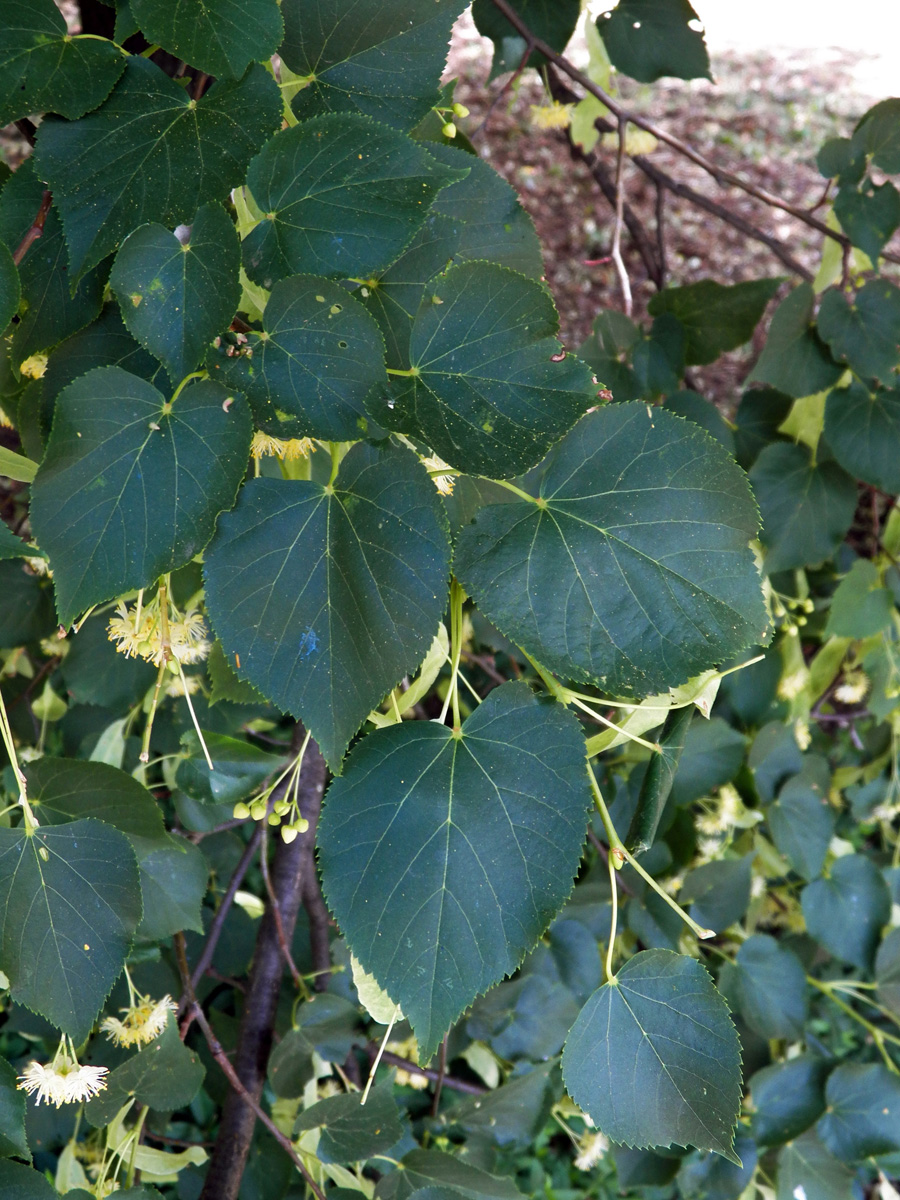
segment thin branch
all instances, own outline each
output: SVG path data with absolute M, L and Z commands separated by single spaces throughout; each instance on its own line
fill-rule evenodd
M 519 64 L 516 69 L 505 81 L 489 106 L 481 122 L 469 135 L 471 140 L 482 134 L 487 124 L 503 97 L 513 86 L 524 70 L 533 49 L 533 42 L 526 38 L 526 47 Z
M 657 181 L 656 188 L 656 196 L 655 217 L 657 248 L 657 257 L 659 262 L 661 279 L 661 287 L 664 287 L 668 271 L 665 238 L 665 203 L 666 189 Z
M 32 224 L 24 235 L 19 245 L 13 254 L 14 264 L 19 265 L 32 244 L 42 236 L 45 224 L 52 202 L 52 196 L 51 191 L 44 189 L 39 208 Z
M 627 129 L 627 121 L 620 117 L 618 125 L 618 144 L 616 178 L 616 195 L 615 218 L 611 252 L 611 257 L 615 266 L 623 296 L 623 304 L 625 315 L 631 317 L 633 309 L 633 300 L 630 282 L 621 252 L 621 234 L 623 223 L 624 185 L 624 166 Z
M 431 1114 L 433 1118 L 437 1117 L 439 1109 L 440 1099 L 446 1075 L 447 1057 L 447 1034 L 445 1034 L 441 1044 L 439 1056 L 438 1070 L 431 1107 Z
M 618 120 L 625 120 L 650 133 L 659 140 L 678 152 L 709 174 L 722 186 L 729 185 L 739 189 L 768 205 L 786 212 L 808 226 L 843 245 L 850 245 L 850 239 L 813 216 L 805 209 L 792 204 L 709 160 L 691 146 L 655 123 L 626 108 L 544 41 L 536 36 L 506 0 L 491 0 L 495 7 L 526 40 L 530 40 L 536 49 L 565 74 L 602 102 Z M 881 257 L 889 261 L 900 263 L 900 256 L 881 251 Z
M 648 234 L 641 221 L 627 201 L 623 199 L 623 220 L 634 245 L 643 261 L 648 276 L 659 291 L 663 286 L 663 277 Z M 617 201 L 615 184 L 601 159 L 593 154 L 585 154 L 577 143 L 573 142 L 569 133 L 569 145 L 572 155 L 586 165 L 612 208 L 615 210 Z
M 436 1083 L 439 1077 L 439 1072 L 431 1068 L 424 1068 L 413 1062 L 389 1051 L 385 1050 L 382 1055 L 382 1061 L 390 1065 L 396 1066 L 412 1074 L 416 1074 Z M 449 1089 L 471 1095 L 483 1095 L 487 1093 L 487 1088 L 445 1075 L 443 1079 L 443 1085 Z M 369 1048 L 370 1054 L 376 1052 L 379 1043 L 372 1043 Z

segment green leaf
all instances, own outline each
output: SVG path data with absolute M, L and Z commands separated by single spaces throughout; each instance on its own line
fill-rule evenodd
M 245 798 L 268 777 L 275 775 L 283 760 L 258 748 L 244 740 L 206 731 L 203 736 L 215 769 L 210 771 L 196 733 L 191 730 L 182 736 L 182 743 L 188 756 L 179 763 L 176 774 L 177 785 L 194 798 L 204 803 L 223 805 L 232 805 Z
M 797 286 L 779 305 L 772 319 L 765 346 L 750 377 L 751 380 L 767 383 L 782 392 L 797 398 L 819 393 L 834 385 L 842 373 L 842 368 L 833 361 L 826 346 L 817 335 L 812 320 L 816 297 L 810 284 L 805 282 Z
M 877 634 L 891 623 L 894 605 L 891 591 L 881 585 L 880 573 L 874 563 L 867 559 L 857 559 L 847 574 L 841 581 L 832 598 L 825 632 L 827 636 L 837 636 L 861 639 Z
M 836 816 L 824 799 L 820 789 L 799 777 L 787 781 L 780 793 L 778 799 L 767 811 L 766 815 L 775 846 L 804 880 L 812 880 L 820 875 L 835 828 Z
M 817 1124 L 817 1133 L 829 1151 L 843 1161 L 854 1162 L 868 1157 L 900 1151 L 900 1080 L 881 1063 L 841 1062 L 830 1075 L 826 1087 L 827 1110 Z
M 170 1014 L 164 1031 L 151 1043 L 109 1073 L 105 1090 L 91 1100 L 85 1107 L 85 1115 L 91 1124 L 99 1128 L 109 1124 L 121 1108 L 132 1099 L 157 1111 L 169 1112 L 187 1106 L 197 1093 L 205 1076 L 205 1070 L 198 1057 L 181 1042 L 175 1016 Z
M 643 83 L 650 83 L 666 75 L 683 79 L 712 78 L 704 34 L 695 10 L 687 0 L 621 0 L 616 8 L 602 14 L 596 24 L 613 65 L 624 74 Z
M 819 879 L 805 887 L 801 894 L 801 904 L 808 931 L 825 948 L 838 959 L 866 971 L 870 970 L 882 928 L 889 921 L 891 904 L 889 889 L 876 865 L 861 853 L 839 858 L 834 864 L 828 878 Z
M 175 56 L 212 76 L 241 77 L 253 60 L 267 60 L 278 48 L 284 29 L 278 0 L 204 0 L 202 4 L 189 6 L 173 5 L 166 0 L 129 0 L 133 15 L 149 43 L 155 43 Z
M 807 989 L 804 968 L 795 955 L 766 934 L 754 934 L 742 944 L 737 954 L 734 974 L 729 977 L 728 990 L 746 1023 L 762 1037 L 796 1040 L 802 1037 L 808 1006 Z
M 118 46 L 102 38 L 69 36 L 64 17 L 52 0 L 1 0 L 0 5 L 0 28 L 4 29 L 0 52 L 0 126 L 35 113 L 53 112 L 70 119 L 77 118 L 98 105 L 107 97 L 124 69 L 126 56 Z
M 876 186 L 866 179 L 862 191 L 851 185 L 845 185 L 839 188 L 833 204 L 834 213 L 853 245 L 858 247 L 876 264 L 883 247 L 900 225 L 900 194 L 891 182 Z
M 212 374 L 227 386 L 242 390 L 252 405 L 256 424 L 276 436 L 286 413 L 287 437 L 316 437 L 330 441 L 357 440 L 366 433 L 368 424 L 364 400 L 370 389 L 386 379 L 384 368 L 384 342 L 375 321 L 355 298 L 337 284 L 321 277 L 295 275 L 275 285 L 265 310 L 262 333 L 249 332 L 240 353 L 229 357 L 223 352 L 209 357 Z
M 757 1145 L 764 1147 L 792 1141 L 812 1125 L 825 1109 L 824 1087 L 831 1065 L 827 1060 L 803 1052 L 796 1057 L 767 1067 L 754 1074 L 749 1085 L 753 1103 L 752 1132 Z
M 825 435 L 839 463 L 853 476 L 893 494 L 900 492 L 900 388 L 870 390 L 863 384 L 855 379 L 847 389 L 832 391 L 828 397 L 825 410 Z
M 199 208 L 184 241 L 160 225 L 143 225 L 129 236 L 118 251 L 109 282 L 119 301 L 124 322 L 136 340 L 163 362 L 172 380 L 179 380 L 197 367 L 214 337 L 229 327 L 240 300 L 240 245 L 235 226 L 219 204 L 211 203 Z
M 668 288 L 652 297 L 647 308 L 653 317 L 668 313 L 678 319 L 686 332 L 685 361 L 688 365 L 701 365 L 713 362 L 725 352 L 735 349 L 748 341 L 783 279 L 779 277 L 757 280 L 726 286 L 708 279 L 684 287 Z
M 724 1003 L 700 962 L 660 949 L 639 952 L 622 967 L 612 982 L 603 985 L 585 1005 L 568 1038 L 561 1063 L 568 1093 L 608 1137 L 625 1145 L 639 1147 L 677 1145 L 713 1150 L 736 1162 L 732 1146 L 741 1095 L 740 1052 L 738 1037 Z
M 840 183 L 858 183 L 862 178 L 866 169 L 866 154 L 847 137 L 834 137 L 826 140 L 816 153 L 816 165 L 820 173 L 826 178 L 837 178 Z
M 93 271 L 80 281 L 73 296 L 67 266 L 67 251 L 60 218 L 55 204 L 47 213 L 42 235 L 28 250 L 19 266 L 21 290 L 20 310 L 10 349 L 12 365 L 17 372 L 22 361 L 35 352 L 46 350 L 91 322 L 100 311 L 104 281 L 103 269 Z M 10 246 L 18 246 L 35 219 L 41 206 L 44 188 L 36 176 L 33 163 L 29 158 L 15 173 L 0 194 L 0 237 Z
M 31 1155 L 25 1129 L 26 1098 L 24 1093 L 17 1088 L 17 1077 L 16 1072 L 6 1059 L 0 1058 L 0 1158 L 19 1157 L 30 1161 Z
M 183 837 L 168 834 L 162 844 L 158 841 L 137 846 L 143 906 L 143 918 L 136 932 L 138 938 L 158 942 L 186 929 L 203 933 L 201 907 L 209 881 L 209 866 L 201 850 Z
M 751 874 L 751 855 L 738 859 L 724 859 L 705 863 L 688 872 L 678 899 L 684 904 L 691 904 L 690 914 L 697 923 L 721 933 L 743 917 L 750 900 Z
M 357 295 L 377 322 L 385 341 L 387 366 L 397 369 L 409 368 L 409 346 L 413 323 L 426 289 L 426 283 L 447 268 L 460 243 L 461 225 L 447 217 L 432 212 L 406 251 L 384 272 L 373 278 Z
M 549 456 L 529 482 L 541 503 L 520 502 L 484 507 L 458 537 L 456 573 L 487 617 L 544 665 L 566 677 L 596 682 L 615 694 L 652 694 L 682 682 L 760 640 L 766 625 L 756 570 L 747 544 L 756 532 L 757 516 L 745 477 L 721 446 L 688 422 L 642 404 L 615 404 L 586 416 Z
M 357 959 L 401 1008 L 413 1026 L 425 1062 L 435 1053 L 446 1030 L 475 997 L 516 968 L 569 895 L 580 857 L 588 805 L 583 740 L 577 720 L 558 705 L 540 702 L 524 684 L 508 683 L 492 692 L 465 722 L 459 735 L 435 722 L 415 722 L 389 727 L 367 736 L 350 755 L 344 775 L 329 788 L 319 828 L 318 843 L 325 895 Z M 403 931 L 400 937 L 383 937 L 383 929 Z
M 852 301 L 838 288 L 830 288 L 823 294 L 817 322 L 820 335 L 828 343 L 835 358 L 848 364 L 856 374 L 889 384 L 900 357 L 900 290 L 886 279 L 871 279 L 856 294 Z
M 53 631 L 54 622 L 49 581 L 36 576 L 19 561 L 0 561 L 0 648 L 13 648 L 49 636 Z
M 384 1175 L 377 1186 L 375 1194 L 377 1200 L 405 1200 L 419 1190 L 428 1188 L 435 1191 L 449 1189 L 461 1194 L 469 1200 L 521 1200 L 522 1196 L 511 1178 L 492 1175 L 454 1155 L 435 1150 L 416 1149 L 405 1155 L 401 1162 L 402 1169 Z
M 18 270 L 12 254 L 5 242 L 0 241 L 0 332 L 6 329 L 18 309 L 21 295 L 21 289 Z
M 36 1170 L 17 1163 L 2 1161 L 0 1165 L 0 1193 L 5 1190 L 8 1196 L 13 1197 L 17 1200 L 58 1200 L 58 1194 L 44 1176 Z
M 61 666 L 67 693 L 78 704 L 100 705 L 125 712 L 141 700 L 155 683 L 158 668 L 140 658 L 119 653 L 109 639 L 107 626 L 108 616 L 105 614 L 82 623 L 77 634 L 71 634 L 68 639 L 68 650 Z
M 359 0 L 350 7 L 342 0 L 305 0 L 304 6 L 284 5 L 285 35 L 279 54 L 291 70 L 308 79 L 292 101 L 293 112 L 302 120 L 330 112 L 360 112 L 397 129 L 411 129 L 436 103 L 437 82 L 444 68 L 452 26 L 465 7 L 465 0 L 404 0 L 403 4 L 387 5 L 381 0 Z
M 661 817 L 670 793 L 678 766 L 685 744 L 685 739 L 693 717 L 693 705 L 671 709 L 667 715 L 662 731 L 657 740 L 661 752 L 651 757 L 641 787 L 636 808 L 626 838 L 626 843 L 631 846 L 634 853 L 641 853 L 650 848 L 654 841 Z
M 872 107 L 860 120 L 853 134 L 852 143 L 857 153 L 861 155 L 872 155 L 874 163 L 888 174 L 900 174 L 900 99 L 892 98 L 880 102 Z
M 846 1200 L 853 1192 L 854 1174 L 827 1150 L 814 1132 L 810 1131 L 783 1148 L 778 1159 L 777 1200 L 797 1200 L 797 1189 L 801 1187 L 807 1200 Z
M 780 440 L 779 428 L 790 413 L 793 403 L 791 398 L 773 388 L 750 388 L 742 394 L 735 417 L 735 456 L 742 467 L 748 471 L 761 451 L 769 442 Z
M 26 771 L 29 799 L 41 824 L 57 825 L 87 818 L 96 818 L 132 837 L 156 840 L 165 837 L 165 827 L 160 807 L 150 792 L 128 773 L 105 764 L 74 759 L 55 758 L 47 756 L 28 764 Z
M 685 805 L 712 793 L 715 789 L 732 780 L 740 768 L 746 747 L 746 738 L 719 717 L 708 720 L 694 722 L 686 736 L 684 751 L 680 759 L 672 790 L 673 803 Z
M 461 228 L 457 257 L 462 260 L 488 260 L 510 268 L 535 279 L 540 279 L 544 270 L 541 247 L 531 218 L 523 207 L 515 190 L 487 163 L 455 147 L 429 144 L 430 153 L 447 167 L 461 170 L 468 169 L 468 174 L 441 191 L 431 209 L 457 222 Z
M 679 388 L 664 399 L 665 406 L 669 411 L 694 422 L 722 444 L 730 454 L 734 455 L 734 436 L 732 428 L 713 403 L 707 400 L 698 393 L 690 389 Z
M 900 1016 L 900 929 L 895 928 L 889 931 L 879 946 L 875 963 L 875 975 L 878 986 L 877 994 L 879 1002 L 887 1008 L 896 1016 Z
M 209 381 L 191 383 L 172 406 L 155 387 L 117 367 L 99 368 L 76 380 L 60 395 L 47 452 L 33 487 L 32 522 L 37 538 L 51 557 L 60 623 L 66 624 L 90 605 L 152 583 L 157 577 L 190 561 L 209 542 L 218 513 L 231 506 L 245 470 L 252 428 L 246 402 Z
M 369 397 L 369 408 L 381 424 L 422 438 L 447 462 L 464 471 L 503 479 L 535 465 L 595 399 L 589 368 L 572 356 L 566 356 L 556 338 L 559 320 L 547 289 L 503 267 L 487 263 L 470 263 L 451 268 L 435 282 L 431 299 L 426 296 L 413 325 L 410 344 L 411 377 L 393 377 L 389 385 Z
M 559 1092 L 557 1062 L 539 1064 L 524 1074 L 513 1076 L 507 1083 L 483 1096 L 463 1099 L 441 1114 L 447 1124 L 461 1129 L 473 1138 L 485 1137 L 503 1147 L 525 1147 L 537 1138 L 546 1125 Z
M 545 56 L 533 50 L 524 64 L 523 59 L 527 47 L 521 35 L 489 0 L 476 0 L 472 6 L 472 16 L 480 34 L 494 41 L 494 54 L 490 78 L 511 71 L 520 71 L 525 66 L 535 67 L 546 63 Z M 580 13 L 580 0 L 518 0 L 515 10 L 537 39 L 544 41 L 559 54 L 564 50 L 574 32 Z
M 29 544 L 12 532 L 8 525 L 0 520 L 0 561 L 5 561 L 13 559 L 37 557 L 46 558 L 44 554 L 35 547 Z M 0 455 L 0 463 L 2 463 L 2 455 Z M 0 474 L 4 473 L 0 469 Z
M 229 660 L 237 655 L 237 672 L 280 708 L 300 717 L 312 732 L 333 770 L 337 770 L 348 742 L 368 714 L 404 674 L 416 668 L 428 650 L 444 610 L 449 566 L 449 549 L 436 491 L 413 454 L 403 448 L 356 445 L 344 459 L 333 489 L 310 482 L 254 478 L 243 489 L 236 509 L 220 519 L 217 535 L 206 555 L 207 602 L 212 622 Z
M 118 304 L 114 300 L 104 305 L 97 319 L 58 346 L 51 357 L 43 380 L 45 397 L 53 403 L 62 390 L 80 376 L 99 366 L 115 365 L 165 389 L 167 385 L 167 376 L 160 364 L 138 344 L 125 327 Z
M 37 472 L 38 464 L 26 457 L 4 447 L 0 447 L 0 473 L 7 478 L 27 483 L 32 482 Z
M 639 339 L 632 351 L 632 367 L 635 380 L 642 398 L 653 399 L 677 389 L 684 371 L 685 330 L 677 319 L 668 313 L 664 313 L 653 321 L 650 331 Z
M 207 661 L 207 670 L 210 682 L 210 707 L 222 701 L 240 704 L 248 704 L 265 703 L 255 688 L 239 679 L 226 658 L 220 643 L 216 640 L 212 645 Z
M 318 1159 L 325 1163 L 348 1164 L 363 1161 L 391 1149 L 403 1137 L 405 1125 L 393 1095 L 393 1087 L 388 1084 L 373 1089 L 364 1108 L 359 1093 L 332 1096 L 312 1105 L 300 1114 L 294 1126 L 294 1135 L 308 1129 L 323 1127 L 316 1153 Z
M 246 181 L 258 206 L 265 216 L 243 242 L 244 266 L 251 280 L 267 288 L 289 275 L 306 272 L 333 278 L 365 277 L 388 266 L 401 253 L 424 222 L 430 205 L 437 193 L 460 175 L 442 166 L 423 147 L 397 131 L 358 114 L 343 113 L 314 118 L 279 133 L 266 144 L 250 165 Z
M 12 998 L 45 1017 L 79 1043 L 86 1039 L 109 991 L 121 971 L 142 912 L 137 865 L 128 839 L 119 831 L 97 820 L 78 820 L 58 828 L 40 828 L 31 838 L 20 829 L 0 828 L 0 924 L 2 931 L 0 967 L 10 979 Z
M 43 122 L 34 158 L 41 178 L 47 180 L 63 220 L 73 281 L 102 259 L 138 226 L 153 220 L 170 228 L 188 220 L 207 201 L 224 199 L 230 189 L 242 182 L 248 162 L 262 139 L 279 126 L 283 107 L 276 83 L 261 64 L 255 62 L 241 81 L 220 80 L 198 101 L 191 100 L 186 91 L 146 58 L 131 56 L 122 79 L 104 105 L 75 123 L 49 118 Z
M 750 472 L 750 477 L 763 519 L 761 539 L 766 549 L 765 569 L 769 575 L 794 567 L 817 564 L 833 555 L 843 540 L 852 521 L 857 501 L 857 489 L 854 480 L 832 460 L 814 465 L 808 446 L 780 442 L 768 445 L 762 450 Z

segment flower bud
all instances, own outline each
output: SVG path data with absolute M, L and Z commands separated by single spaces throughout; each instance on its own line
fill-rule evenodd
M 281 826 L 281 837 L 286 844 L 292 843 L 298 835 L 298 830 L 290 826 Z
M 452 122 L 448 122 L 442 126 L 442 133 L 444 137 L 452 139 L 456 137 L 457 131 L 456 127 Z
M 245 819 L 250 817 L 250 808 L 243 802 L 238 802 L 234 805 L 233 812 L 233 817 L 236 819 Z

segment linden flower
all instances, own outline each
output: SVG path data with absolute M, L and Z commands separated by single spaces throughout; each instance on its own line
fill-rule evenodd
M 20 365 L 20 373 L 30 378 L 38 379 L 42 377 L 46 371 L 48 363 L 48 358 L 46 354 L 38 354 L 27 357 Z
M 155 601 L 139 611 L 121 602 L 117 606 L 116 615 L 110 619 L 108 626 L 108 638 L 117 643 L 117 650 L 129 657 L 140 657 L 158 666 L 163 662 L 162 627 Z M 194 610 L 189 610 L 178 620 L 170 619 L 168 623 L 169 647 L 172 657 L 180 663 L 193 664 L 206 658 L 211 645 L 206 639 L 206 626 L 200 614 Z
M 258 459 L 265 456 L 272 456 L 289 460 L 308 457 L 316 448 L 314 441 L 309 438 L 283 440 L 272 436 L 262 431 L 256 431 L 251 442 L 250 451 L 251 457 Z
M 603 1134 L 598 1131 L 585 1133 L 579 1140 L 579 1154 L 576 1158 L 574 1164 L 577 1169 L 583 1171 L 589 1171 L 604 1158 L 609 1148 L 609 1141 Z
M 453 474 L 447 474 L 443 472 L 452 472 L 453 468 L 436 454 L 428 458 L 421 459 L 423 465 L 429 473 L 439 493 L 445 495 L 452 494 L 455 481 Z
M 135 995 L 136 1003 L 120 1010 L 124 1015 L 123 1021 L 113 1017 L 106 1018 L 101 1024 L 101 1028 L 115 1044 L 120 1046 L 143 1045 L 151 1042 L 166 1028 L 169 1013 L 176 1011 L 177 1007 L 169 994 L 158 1001 L 152 1001 L 149 996 Z
M 531 123 L 535 128 L 547 130 L 561 128 L 567 128 L 570 123 L 571 115 L 571 106 L 555 102 L 551 105 L 542 106 L 536 105 L 531 105 Z
M 71 1041 L 67 1049 L 64 1037 L 51 1063 L 45 1065 L 33 1060 L 18 1078 L 17 1087 L 30 1095 L 36 1095 L 36 1105 L 44 1101 L 59 1107 L 64 1104 L 88 1100 L 107 1087 L 105 1077 L 109 1070 L 105 1067 L 83 1066 L 78 1063 Z

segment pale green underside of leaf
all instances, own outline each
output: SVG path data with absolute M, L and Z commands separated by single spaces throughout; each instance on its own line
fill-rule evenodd
M 570 1095 L 609 1138 L 629 1146 L 693 1146 L 714 1151 L 734 1161 L 733 1137 L 741 1100 L 740 1044 L 725 1004 L 701 963 L 659 948 L 637 953 L 618 973 L 614 983 L 603 985 L 588 1001 L 570 1033 L 563 1056 L 563 1076 Z
M 424 1061 L 433 1055 L 450 1025 L 475 998 L 517 967 L 569 895 L 580 857 L 589 802 L 584 764 L 584 744 L 578 722 L 560 706 L 538 701 L 525 685 L 511 682 L 495 690 L 464 723 L 459 739 L 445 726 L 427 721 L 404 724 L 371 733 L 349 757 L 343 777 L 329 789 L 319 827 L 319 850 L 325 895 L 357 959 L 411 1020 Z
M 748 542 L 756 532 L 757 514 L 745 476 L 719 444 L 694 425 L 662 410 L 633 403 L 610 405 L 585 417 L 524 483 L 544 506 L 522 501 L 483 507 L 459 537 L 455 568 L 460 579 L 488 618 L 544 665 L 566 677 L 593 681 L 614 693 L 647 695 L 680 683 L 764 638 L 766 623 L 758 576 Z
M 445 607 L 450 551 L 435 488 L 414 456 L 406 449 L 356 445 L 342 462 L 332 495 L 317 483 L 258 478 L 244 486 L 236 509 L 220 520 L 216 537 L 206 555 L 207 602 L 213 626 L 230 661 L 240 662 L 235 672 L 283 710 L 298 716 L 313 733 L 332 769 L 337 771 L 348 743 L 367 715 L 404 674 L 417 666 L 430 645 Z

